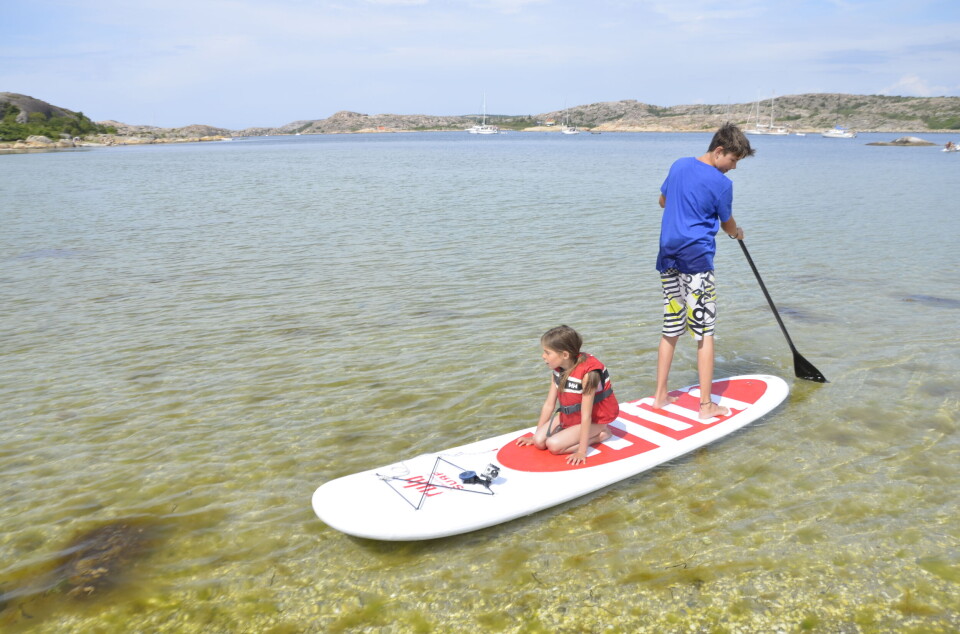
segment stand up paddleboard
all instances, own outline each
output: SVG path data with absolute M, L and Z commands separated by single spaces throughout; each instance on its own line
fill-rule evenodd
M 318 517 L 331 527 L 353 536 L 390 541 L 424 540 L 464 533 L 516 519 L 576 498 L 657 466 L 727 435 L 765 415 L 786 399 L 789 386 L 779 377 L 764 375 L 746 375 L 713 382 L 712 400 L 730 409 L 728 416 L 699 420 L 700 390 L 696 386 L 672 392 L 678 401 L 659 410 L 652 409 L 652 397 L 621 404 L 619 418 L 609 425 L 613 437 L 590 448 L 585 465 L 571 466 L 566 463 L 567 455 L 555 455 L 531 446 L 516 446 L 516 438 L 534 433 L 535 428 L 514 432 L 440 452 L 420 455 L 397 463 L 339 478 L 321 485 L 312 496 L 312 505 Z

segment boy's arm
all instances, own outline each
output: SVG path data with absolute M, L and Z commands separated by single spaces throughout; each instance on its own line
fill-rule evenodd
M 661 193 L 659 200 L 659 204 L 661 208 L 665 208 L 666 199 L 664 194 Z
M 723 230 L 729 237 L 741 240 L 744 240 L 744 233 L 742 227 L 739 226 L 732 214 L 729 219 L 721 223 L 721 227 Z

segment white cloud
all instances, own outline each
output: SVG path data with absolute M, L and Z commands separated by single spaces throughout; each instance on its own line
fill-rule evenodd
M 475 0 L 471 4 L 481 9 L 488 8 L 500 13 L 509 14 L 516 14 L 521 12 L 529 6 L 536 5 L 547 4 L 551 0 Z
M 739 21 L 757 17 L 766 11 L 767 5 L 757 0 L 686 0 L 680 3 L 673 0 L 660 0 L 648 3 L 650 10 L 662 16 L 675 26 L 688 31 L 701 32 L 716 28 L 717 23 L 728 23 L 732 21 Z
M 946 87 L 932 85 L 926 80 L 914 74 L 909 74 L 901 77 L 897 82 L 881 91 L 881 94 L 892 95 L 903 95 L 925 97 L 943 95 L 949 91 Z

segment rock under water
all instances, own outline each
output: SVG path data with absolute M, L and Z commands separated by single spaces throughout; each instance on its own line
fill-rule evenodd
M 919 138 L 919 137 L 908 136 L 898 138 L 890 142 L 873 142 L 866 144 L 873 146 L 901 146 L 912 147 L 933 146 L 938 144 Z

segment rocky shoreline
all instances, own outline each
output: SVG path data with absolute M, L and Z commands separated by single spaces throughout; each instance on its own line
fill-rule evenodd
M 192 142 L 220 141 L 231 137 L 219 136 L 185 137 L 171 138 L 160 138 L 133 136 L 107 135 L 99 135 L 91 137 L 53 140 L 44 136 L 31 136 L 26 139 L 13 142 L 0 142 L 0 152 L 20 152 L 43 151 L 78 148 L 92 148 L 131 145 L 141 145 Z
M 560 132 L 562 120 L 586 132 L 709 132 L 728 120 L 748 129 L 759 123 L 785 128 L 791 132 L 818 134 L 837 125 L 859 132 L 879 132 L 895 134 L 953 133 L 960 131 L 960 97 L 896 97 L 876 95 L 818 94 L 784 96 L 752 103 L 662 107 L 633 100 L 589 104 L 533 115 L 486 115 L 486 122 L 509 132 Z M 92 147 L 215 141 L 244 137 L 304 134 L 395 133 L 421 131 L 462 131 L 479 122 L 480 115 L 439 116 L 435 115 L 365 114 L 341 110 L 325 119 L 299 120 L 277 127 L 255 127 L 233 130 L 206 125 L 196 125 L 174 128 L 124 124 L 116 121 L 102 121 L 97 124 L 113 133 L 60 139 L 32 136 L 23 140 L 0 143 L 0 152 L 20 152 Z M 17 97 L 24 117 L 28 108 L 53 107 L 34 99 L 1 92 L 9 98 Z

